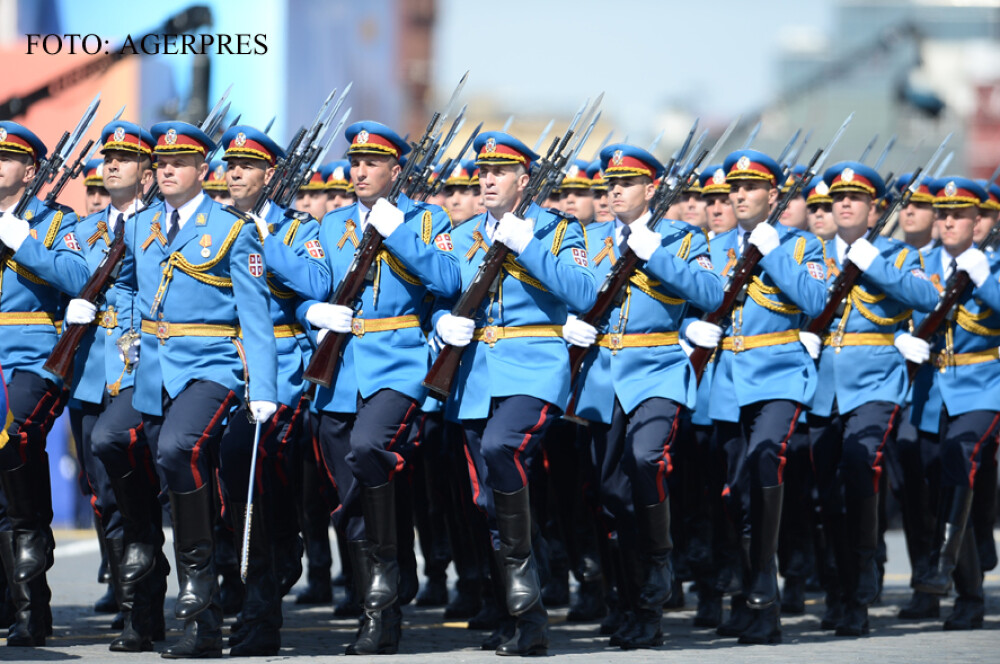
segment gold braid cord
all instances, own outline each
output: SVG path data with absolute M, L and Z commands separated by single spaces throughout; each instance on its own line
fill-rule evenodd
M 993 314 L 992 309 L 986 309 L 978 314 L 974 314 L 959 304 L 956 317 L 956 322 L 960 327 L 973 334 L 981 336 L 1000 336 L 1000 329 L 992 329 L 978 323 L 978 322 L 987 318 Z
M 912 314 L 912 309 L 906 310 L 894 317 L 882 317 L 870 310 L 866 305 L 879 303 L 886 298 L 885 294 L 877 295 L 873 295 L 858 286 L 854 286 L 851 291 L 848 297 L 848 301 L 862 316 L 876 325 L 885 326 L 893 326 L 910 318 Z
M 5 261 L 4 266 L 14 271 L 15 273 L 33 283 L 44 286 L 49 286 L 48 283 L 8 256 Z M 43 244 L 47 249 L 51 249 L 59 232 L 64 214 L 62 211 L 56 211 L 46 233 Z M 0 272 L 0 285 L 2 285 L 2 272 Z
M 199 264 L 192 264 L 179 251 L 171 254 L 163 271 L 161 281 L 155 296 L 149 316 L 155 316 L 156 312 L 166 293 L 167 288 L 172 279 L 175 268 L 192 278 L 203 283 L 220 288 L 232 288 L 232 280 L 228 278 L 207 274 L 209 270 L 216 266 L 228 253 L 239 234 L 244 224 L 241 220 L 237 220 L 233 225 L 215 257 L 209 261 Z
M 758 277 L 754 276 L 747 290 L 747 295 L 758 305 L 774 312 L 789 315 L 795 315 L 801 313 L 800 309 L 794 305 L 772 300 L 766 296 L 780 294 L 781 290 L 777 287 L 766 286 L 762 280 Z

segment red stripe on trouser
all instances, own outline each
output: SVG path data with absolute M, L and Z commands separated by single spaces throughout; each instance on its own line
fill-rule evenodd
M 208 440 L 209 434 L 226 412 L 228 412 L 230 400 L 235 396 L 233 391 L 229 391 L 226 397 L 192 449 L 190 466 L 196 489 L 200 488 L 203 484 L 200 472 L 197 467 L 197 463 L 201 453 L 201 446 Z
M 541 427 L 545 422 L 550 404 L 546 403 L 541 410 L 539 420 L 525 435 L 521 443 L 514 454 L 513 460 L 522 480 L 522 487 L 527 485 L 527 477 L 519 458 L 523 452 L 532 437 Z
M 277 453 L 278 464 L 276 466 L 276 471 L 279 480 L 283 486 L 287 486 L 289 482 L 289 478 L 285 472 L 284 465 L 287 461 L 287 456 L 285 452 L 288 448 L 289 440 L 295 430 L 295 426 L 298 420 L 301 415 L 304 398 L 301 398 L 297 403 L 290 422 L 285 434 L 279 443 L 279 447 Z
M 983 444 L 990 436 L 1000 419 L 1000 413 L 997 413 L 994 417 L 986 431 L 976 444 L 970 458 L 969 488 L 972 488 L 974 483 L 974 478 L 978 467 L 975 461 L 976 456 L 978 455 Z
M 392 447 L 396 444 L 400 436 L 406 429 L 413 411 L 417 409 L 417 405 L 414 401 L 408 408 L 400 425 L 387 446 L 387 451 L 391 451 Z M 405 467 L 405 461 L 400 454 L 394 453 L 396 460 L 395 467 L 389 472 L 388 481 L 391 481 L 396 473 L 400 472 Z
M 273 416 L 269 419 L 267 430 L 262 427 L 262 431 L 258 445 L 258 462 L 267 457 L 265 449 L 265 441 L 273 434 L 278 423 L 278 420 L 286 406 L 280 405 L 278 409 Z M 263 493 L 264 489 L 263 480 L 264 463 L 257 463 L 255 470 L 255 481 L 258 492 Z
M 45 392 L 40 398 L 34 409 L 31 413 L 20 426 L 17 434 L 19 439 L 18 448 L 20 459 L 22 463 L 27 463 L 27 448 L 29 440 L 29 436 L 26 430 L 33 425 L 40 412 L 44 410 L 47 414 L 51 415 L 51 401 L 54 395 L 51 387 L 45 391 Z M 42 419 L 42 426 L 43 430 L 46 420 Z
M 467 462 L 472 490 L 473 503 L 478 506 L 479 505 L 478 500 L 480 493 L 480 486 L 478 481 L 478 477 L 475 465 L 468 448 L 467 441 L 463 448 Z
M 894 428 L 896 417 L 900 409 L 899 405 L 895 405 L 890 416 L 886 431 L 876 451 L 875 459 L 873 465 L 873 490 L 876 495 L 879 493 L 880 479 L 882 471 L 882 452 L 890 435 Z
M 785 453 L 787 449 L 787 445 L 790 438 L 794 433 L 801 410 L 801 407 L 797 407 L 791 421 L 789 430 L 781 442 L 778 454 L 778 458 L 777 481 L 779 485 L 782 484 L 783 470 L 786 463 Z
M 669 449 L 676 435 L 679 424 L 679 417 L 681 410 L 681 406 L 678 406 L 672 424 L 671 429 L 666 440 L 662 448 L 661 458 L 657 463 L 656 484 L 658 496 L 658 502 L 662 502 L 666 497 L 666 477 L 672 471 L 672 467 Z

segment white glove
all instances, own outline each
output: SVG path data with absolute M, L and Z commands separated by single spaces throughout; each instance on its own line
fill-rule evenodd
M 574 315 L 569 315 L 566 322 L 563 326 L 562 337 L 572 345 L 585 348 L 594 344 L 596 340 L 597 331 L 595 327 L 585 322 L 580 320 Z
M 533 237 L 533 229 L 534 223 L 532 219 L 522 219 L 511 213 L 507 213 L 500 219 L 495 233 L 494 240 L 503 244 L 516 254 L 523 252 Z
M 780 245 L 780 239 L 777 230 L 770 223 L 759 223 L 749 235 L 748 241 L 759 249 L 762 255 L 766 256 Z
M 384 238 L 388 237 L 404 222 L 404 213 L 385 199 L 381 198 L 376 201 L 368 217 L 368 222 L 373 225 L 378 233 Z
M 648 261 L 657 248 L 659 247 L 662 240 L 662 235 L 649 229 L 644 222 L 629 225 L 630 232 L 627 240 L 627 244 L 641 260 Z
M 318 303 L 309 307 L 306 313 L 306 320 L 314 327 L 333 331 L 339 333 L 349 333 L 352 328 L 353 310 L 349 307 L 327 303 Z
M 66 308 L 64 319 L 66 324 L 83 324 L 88 325 L 94 321 L 97 311 L 97 307 L 87 300 L 79 298 L 75 298 L 70 300 Z
M 962 253 L 956 260 L 957 269 L 966 272 L 976 287 L 980 287 L 990 277 L 990 268 L 988 260 L 985 254 L 979 249 L 971 248 Z
M 10 214 L 4 213 L 0 218 L 0 241 L 9 248 L 12 252 L 16 253 L 29 234 L 30 230 L 29 223 L 25 220 Z
M 713 348 L 717 347 L 721 339 L 723 332 L 722 328 L 717 325 L 703 321 L 694 321 L 688 325 L 686 332 L 687 337 L 694 345 L 705 348 Z
M 256 225 L 260 235 L 261 241 L 263 241 L 270 233 L 268 225 L 264 218 L 255 214 L 248 215 L 251 217 Z
M 848 251 L 846 258 L 856 265 L 860 269 L 864 271 L 868 270 L 872 263 L 879 254 L 879 250 L 865 238 L 860 238 L 853 243 Z
M 445 344 L 452 346 L 461 347 L 467 346 L 471 342 L 474 330 L 475 324 L 473 320 L 468 318 L 455 316 L 450 314 L 445 314 L 438 321 L 435 328 L 437 334 Z
M 249 403 L 249 409 L 254 418 L 254 422 L 266 422 L 277 412 L 277 406 L 274 402 L 268 401 L 256 400 Z
M 905 332 L 895 338 L 894 345 L 908 362 L 923 363 L 928 361 L 930 356 L 930 345 L 925 341 Z
M 805 348 L 810 357 L 814 360 L 818 360 L 819 359 L 822 347 L 822 341 L 818 335 L 805 331 L 800 331 L 799 334 L 800 341 Z

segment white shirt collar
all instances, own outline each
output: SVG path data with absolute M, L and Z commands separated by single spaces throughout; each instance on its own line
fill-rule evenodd
M 358 207 L 359 213 L 361 217 L 360 222 L 360 228 L 364 231 L 367 224 L 367 220 L 372 208 L 366 207 L 359 199 L 357 203 Z
M 491 212 L 487 211 L 487 215 L 486 219 L 485 228 L 487 238 L 489 239 L 492 244 L 493 238 L 499 221 L 493 216 Z
M 838 264 L 843 265 L 846 259 L 846 255 L 849 249 L 849 246 L 843 238 L 839 234 L 835 236 L 835 242 Z
M 942 244 L 940 255 L 941 261 L 941 275 L 946 279 L 951 276 L 950 271 L 952 259 L 956 260 L 962 256 L 975 249 L 974 245 L 970 247 L 958 256 L 952 256 Z
M 615 222 L 615 242 L 616 246 L 619 246 L 623 240 L 624 230 L 626 226 L 630 227 L 635 224 L 640 224 L 647 225 L 652 214 L 648 211 L 629 224 L 626 223 L 616 217 Z
M 143 208 L 140 199 L 136 198 L 131 201 L 125 210 L 118 210 L 113 204 L 109 204 L 107 211 L 108 218 L 107 222 L 109 230 L 114 232 L 119 215 L 124 215 L 124 218 L 127 219 L 134 215 Z
M 183 228 L 186 223 L 191 217 L 202 203 L 206 197 L 203 192 L 199 192 L 196 196 L 176 209 L 179 214 L 179 228 Z M 175 209 L 168 203 L 164 200 L 168 227 L 166 228 L 169 232 L 169 225 Z

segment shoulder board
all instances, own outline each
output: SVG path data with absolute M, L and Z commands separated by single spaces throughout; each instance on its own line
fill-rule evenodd
M 807 244 L 807 238 L 804 236 L 799 236 L 796 241 L 794 252 L 794 258 L 798 264 L 801 264 L 803 260 Z
M 284 244 L 291 246 L 298 231 L 301 225 L 302 219 L 294 218 L 287 231 L 283 239 Z
M 425 209 L 422 215 L 421 224 L 421 238 L 425 245 L 429 245 L 432 239 L 433 233 L 433 216 L 431 210 L 427 210 Z
M 570 219 L 566 217 L 562 217 L 559 222 L 554 233 L 551 248 L 551 253 L 556 256 L 560 251 L 563 240 L 570 223 Z
M 686 260 L 690 252 L 693 234 L 692 232 L 688 232 L 683 239 L 680 246 L 677 251 L 676 256 L 682 260 Z

